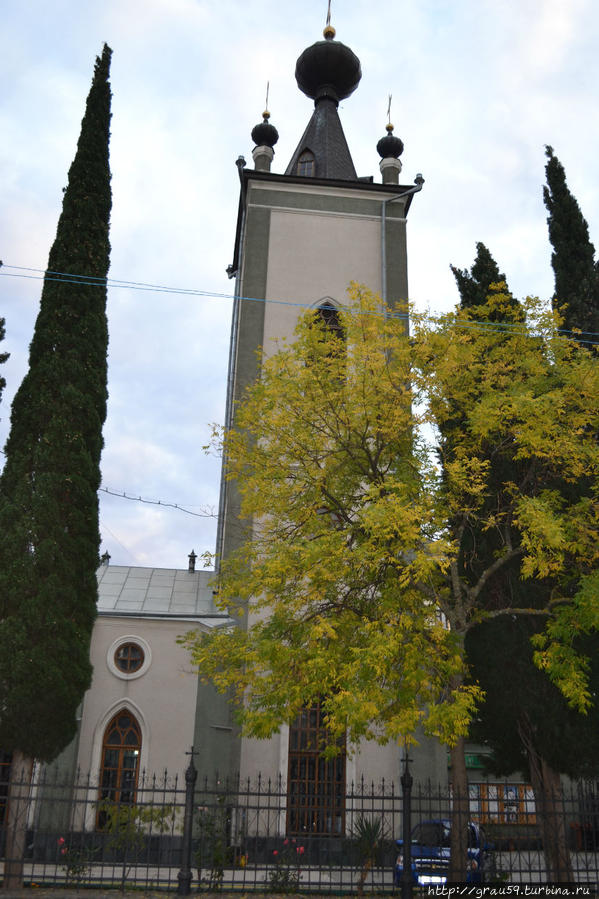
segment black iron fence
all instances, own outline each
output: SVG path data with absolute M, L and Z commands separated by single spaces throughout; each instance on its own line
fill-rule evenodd
M 0 829 L 0 849 L 5 870 L 23 877 L 25 884 L 97 886 L 104 888 L 140 887 L 186 894 L 200 890 L 348 893 L 381 892 L 409 894 L 414 888 L 449 877 L 449 843 L 457 802 L 446 789 L 410 783 L 406 776 L 396 785 L 387 782 L 351 784 L 345 787 L 341 812 L 337 790 L 334 815 L 326 815 L 330 798 L 312 790 L 288 792 L 284 780 L 197 778 L 192 762 L 184 777 L 141 776 L 127 802 L 115 802 L 103 796 L 97 779 L 79 776 L 67 783 L 38 770 L 30 782 L 15 773 Z M 462 880 L 500 884 L 541 884 L 559 880 L 584 885 L 599 883 L 599 783 L 581 783 L 564 788 L 559 797 L 535 797 L 527 786 L 484 782 L 470 785 L 468 813 L 470 844 Z M 408 830 L 413 838 L 406 844 L 407 867 L 396 863 L 405 850 L 396 843 Z M 14 840 L 14 831 L 20 831 L 23 840 Z M 301 830 L 293 830 L 296 821 L 302 821 Z

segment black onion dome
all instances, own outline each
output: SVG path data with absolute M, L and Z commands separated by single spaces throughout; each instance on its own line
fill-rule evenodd
M 269 123 L 270 114 L 266 111 L 263 114 L 263 121 L 255 126 L 251 132 L 251 136 L 256 146 L 267 146 L 272 149 L 278 140 L 279 136 L 277 129 Z
M 298 87 L 308 96 L 316 100 L 322 97 L 329 97 L 337 102 L 350 96 L 358 86 L 362 76 L 360 62 L 358 58 L 349 47 L 332 39 L 335 29 L 325 29 L 325 40 L 317 42 L 305 50 L 297 60 L 295 74 Z
M 400 138 L 393 135 L 393 125 L 386 125 L 387 134 L 377 142 L 377 150 L 381 158 L 399 158 L 403 151 L 404 145 Z

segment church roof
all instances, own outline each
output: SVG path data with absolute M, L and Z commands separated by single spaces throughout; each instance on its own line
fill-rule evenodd
M 285 172 L 286 176 L 296 174 L 300 155 L 307 150 L 314 154 L 315 166 L 315 177 L 320 178 L 346 180 L 357 180 L 357 175 L 337 110 L 337 103 L 332 99 L 324 97 L 317 101 L 313 114 Z
M 158 568 L 133 567 L 110 565 L 102 565 L 97 569 L 98 587 L 98 613 L 103 616 L 108 615 L 153 618 L 169 617 L 187 619 L 207 619 L 206 624 L 213 625 L 227 618 L 214 607 L 212 585 L 213 571 L 193 571 Z

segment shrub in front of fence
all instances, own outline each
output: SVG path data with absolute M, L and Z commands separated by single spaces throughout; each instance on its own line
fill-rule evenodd
M 299 889 L 301 878 L 301 866 L 305 851 L 305 847 L 294 839 L 287 838 L 283 840 L 281 849 L 274 848 L 272 853 L 274 866 L 268 873 L 269 890 L 274 893 L 290 893 L 295 892 Z
M 62 836 L 57 839 L 57 847 L 59 854 L 60 867 L 65 871 L 65 877 L 67 885 L 81 885 L 84 881 L 90 877 L 93 861 L 99 849 L 87 846 L 79 840 L 79 845 L 69 845 Z

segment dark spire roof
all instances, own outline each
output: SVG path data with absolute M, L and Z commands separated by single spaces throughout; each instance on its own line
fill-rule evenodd
M 357 181 L 357 175 L 337 111 L 339 101 L 351 95 L 358 85 L 361 78 L 360 62 L 351 49 L 343 44 L 333 40 L 336 31 L 328 25 L 324 32 L 325 40 L 315 43 L 301 54 L 296 65 L 296 80 L 300 89 L 315 101 L 314 112 L 286 170 L 287 175 L 297 174 L 298 158 L 307 150 L 314 155 L 314 177 Z
M 324 98 L 317 102 L 314 112 L 285 172 L 286 175 L 296 174 L 299 157 L 305 151 L 310 151 L 314 156 L 315 165 L 314 176 L 318 178 L 324 178 L 348 180 L 357 180 L 357 175 L 337 111 L 337 104 L 329 99 Z

